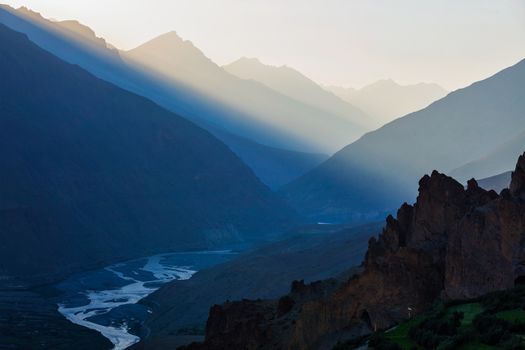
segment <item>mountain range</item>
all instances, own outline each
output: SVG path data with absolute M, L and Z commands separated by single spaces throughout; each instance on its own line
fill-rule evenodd
M 255 60 L 243 59 L 220 68 L 190 42 L 182 39 L 174 32 L 166 33 L 134 49 L 124 52 L 116 49 L 102 38 L 96 36 L 92 29 L 74 20 L 62 21 L 51 21 L 24 7 L 16 10 L 6 5 L 0 5 L 0 22 L 27 35 L 33 42 L 68 62 L 79 65 L 98 77 L 150 99 L 164 107 L 195 122 L 212 133 L 230 147 L 257 175 L 264 183 L 274 189 L 278 189 L 310 170 L 334 152 L 356 139 L 379 123 L 342 98 L 335 96 L 292 68 L 266 66 Z M 377 106 L 387 104 L 389 94 L 383 93 Z M 294 155 L 301 161 L 285 161 Z
M 302 213 L 318 221 L 359 221 L 381 216 L 404 201 L 413 200 L 416 195 L 415 180 L 434 169 L 448 172 L 475 161 L 507 145 L 514 150 L 518 147 L 525 127 L 524 120 L 525 100 L 522 93 L 525 89 L 525 59 L 491 77 L 451 93 L 422 110 L 409 114 L 365 135 L 357 141 L 345 147 L 323 163 L 283 188 L 283 192 L 290 204 Z M 477 172 L 475 168 L 462 174 L 462 178 L 482 178 L 510 170 L 505 160 L 503 170 L 497 161 Z M 510 153 L 501 159 L 506 160 L 514 153 Z
M 280 93 L 303 103 L 328 112 L 339 117 L 364 126 L 370 129 L 374 126 L 374 122 L 362 111 L 358 109 L 351 104 L 328 92 L 315 82 L 308 78 L 298 71 L 290 67 L 284 66 L 277 67 L 263 64 L 257 58 L 242 58 L 222 67 L 226 71 L 242 79 L 254 81 L 262 84 Z M 323 118 L 325 123 L 329 123 L 328 115 Z
M 2 80 L 0 88 L 0 159 L 3 169 L 0 178 L 0 252 L 2 283 L 12 284 L 19 278 L 29 281 L 44 280 L 106 262 L 166 250 L 198 249 L 258 241 L 280 234 L 300 219 L 275 193 L 271 192 L 229 148 L 209 133 L 186 119 L 165 110 L 148 100 L 97 78 L 77 66 L 66 63 L 32 43 L 26 36 L 0 24 L 0 73 Z
M 422 83 L 411 85 L 401 85 L 390 79 L 384 79 L 359 89 L 339 87 L 337 86 L 327 86 L 324 88 L 339 97 L 364 111 L 370 118 L 373 122 L 372 126 L 379 127 L 395 119 L 424 108 L 433 102 L 446 96 L 448 92 L 443 88 L 436 84 L 426 83 Z
M 291 97 L 256 81 L 241 79 L 231 74 L 214 63 L 190 42 L 182 39 L 174 32 L 169 32 L 122 54 L 124 59 L 158 75 L 166 80 L 187 85 L 202 92 L 211 99 L 224 103 L 243 113 L 240 117 L 228 120 L 208 119 L 206 120 L 228 130 L 267 145 L 301 151 L 331 153 L 354 140 L 366 131 L 366 116 L 360 111 L 349 106 L 344 116 Z M 264 134 L 265 127 L 270 133 Z
M 187 350 L 258 349 L 343 349 L 357 337 L 373 347 L 376 332 L 389 329 L 429 310 L 436 302 L 452 303 L 523 285 L 525 275 L 525 60 L 467 87 L 449 93 L 436 84 L 401 85 L 386 79 L 357 90 L 319 84 L 292 67 L 267 65 L 254 58 L 242 58 L 221 67 L 194 45 L 171 31 L 127 51 L 117 49 L 78 20 L 54 21 L 28 9 L 0 5 L 0 340 L 0 349 L 109 349 L 123 333 L 136 350 L 182 346 Z M 84 306 L 91 331 L 80 326 L 76 304 Z M 185 256 L 189 251 L 196 255 L 221 255 L 202 264 Z M 59 287 L 68 276 L 72 290 Z M 121 334 L 112 338 L 97 327 Z M 185 257 L 171 261 L 168 252 Z M 112 308 L 89 307 L 112 302 Z M 76 310 L 63 317 L 58 310 Z M 134 293 L 118 294 L 130 288 Z
M 260 169 L 266 165 L 273 165 L 276 173 L 287 174 L 281 179 L 267 178 L 268 171 L 257 174 L 264 182 L 274 188 L 278 188 L 304 172 L 304 164 L 316 164 L 319 155 L 325 148 L 312 145 L 298 127 L 282 128 L 267 122 L 264 118 L 254 118 L 250 113 L 239 111 L 237 106 L 231 106 L 218 101 L 187 82 L 177 81 L 160 76 L 142 65 L 131 63 L 130 55 L 117 50 L 103 39 L 96 37 L 91 29 L 75 21 L 53 21 L 45 19 L 39 14 L 22 7 L 16 10 L 6 5 L 0 5 L 0 22 L 17 31 L 25 33 L 33 42 L 67 62 L 78 65 L 100 78 L 152 100 L 165 108 L 197 123 L 225 142 L 253 169 Z M 168 46 L 164 48 L 168 54 L 179 49 L 181 57 L 193 57 L 192 61 L 181 59 L 177 62 L 189 67 L 176 67 L 182 71 L 209 70 L 216 72 L 210 78 L 209 86 L 219 91 L 216 79 L 225 79 L 224 84 L 233 84 L 233 89 L 242 90 L 246 93 L 257 91 L 256 95 L 265 96 L 267 105 L 272 106 L 274 112 L 281 108 L 278 119 L 285 123 L 299 122 L 302 126 L 310 124 L 306 119 L 302 120 L 298 115 L 311 115 L 312 108 L 291 99 L 259 84 L 245 82 L 227 73 L 208 59 L 190 43 L 182 40 L 175 33 L 167 33 Z M 305 159 L 305 163 L 283 162 L 278 159 L 288 156 L 289 152 L 299 151 Z M 339 131 L 345 141 L 340 140 L 340 144 L 345 144 L 365 131 L 362 127 L 359 132 L 351 135 Z M 193 61 L 203 63 L 204 67 L 193 67 Z M 324 118 L 325 113 L 317 109 L 316 116 Z M 314 128 L 322 131 L 327 125 L 318 125 Z M 346 126 L 337 124 L 346 131 L 349 124 L 343 121 Z M 321 123 L 316 118 L 312 117 L 312 123 Z M 242 143 L 237 142 L 239 137 L 244 139 Z M 201 83 L 202 90 L 208 85 Z M 228 144 L 233 138 L 237 141 Z M 199 81 L 197 73 L 194 80 Z M 253 153 L 255 147 L 259 152 Z

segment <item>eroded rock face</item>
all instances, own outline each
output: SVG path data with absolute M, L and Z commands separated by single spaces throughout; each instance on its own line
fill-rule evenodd
M 397 219 L 389 216 L 382 234 L 377 238 L 372 238 L 363 264 L 364 272 L 337 286 L 324 282 L 306 286 L 295 283 L 290 294 L 279 301 L 244 301 L 215 306 L 209 314 L 206 343 L 195 347 L 199 349 L 218 349 L 225 345 L 233 345 L 245 349 L 316 349 L 330 348 L 338 341 L 379 329 L 386 329 L 407 318 L 425 310 L 437 299 L 472 298 L 492 291 L 510 288 L 525 274 L 525 254 L 523 241 L 525 237 L 525 154 L 520 158 L 513 174 L 510 189 L 500 194 L 480 188 L 474 179 L 469 181 L 466 189 L 457 181 L 436 171 L 420 180 L 418 197 L 414 206 L 403 204 L 397 214 Z
M 510 187 L 510 192 L 512 196 L 520 198 L 521 200 L 525 200 L 525 153 L 521 156 L 520 156 L 515 170 L 512 174 L 512 179 Z

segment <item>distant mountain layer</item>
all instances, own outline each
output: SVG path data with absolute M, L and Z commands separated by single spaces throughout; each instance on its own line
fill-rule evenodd
M 252 58 L 243 58 L 222 67 L 228 72 L 242 79 L 246 79 L 256 81 L 278 92 L 308 105 L 314 106 L 330 113 L 357 124 L 372 128 L 375 124 L 365 113 L 354 106 L 324 89 L 316 83 L 296 70 L 286 66 L 277 67 L 263 64 L 258 59 Z
M 437 84 L 422 83 L 411 85 L 400 85 L 391 80 L 382 80 L 359 89 L 347 88 L 332 86 L 328 86 L 325 88 L 344 100 L 365 111 L 375 122 L 375 126 L 379 127 L 395 119 L 424 108 L 433 102 L 445 96 L 448 92 Z
M 0 266 L 1 282 L 8 282 L 11 277 L 46 277 L 48 273 L 58 274 L 116 259 L 167 250 L 214 247 L 265 239 L 279 233 L 297 220 L 296 215 L 252 173 L 229 148 L 206 131 L 146 99 L 116 87 L 91 75 L 77 66 L 67 64 L 29 41 L 26 36 L 0 25 L 0 134 Z
M 138 65 L 167 81 L 185 84 L 201 92 L 208 97 L 232 107 L 243 114 L 237 117 L 230 118 L 228 131 L 255 140 L 260 143 L 276 147 L 309 152 L 331 153 L 360 136 L 366 131 L 366 116 L 360 111 L 349 106 L 344 117 L 328 109 L 293 98 L 256 81 L 241 79 L 229 73 L 214 63 L 190 42 L 182 39 L 174 31 L 160 36 L 129 51 L 122 53 L 122 57 L 128 62 Z M 221 120 L 215 120 L 216 125 L 221 125 Z
M 433 103 L 429 107 L 396 120 L 375 131 L 368 133 L 357 141 L 344 148 L 321 165 L 284 187 L 283 191 L 290 203 L 304 214 L 320 221 L 364 220 L 380 215 L 406 201 L 414 200 L 416 193 L 415 182 L 424 174 L 433 170 L 450 171 L 489 154 L 506 142 L 518 139 L 524 129 L 525 100 L 522 95 L 525 90 L 525 60 L 486 79 L 454 92 Z M 468 177 L 481 178 L 499 173 L 479 176 L 473 171 Z
M 235 152 L 248 164 L 278 164 L 276 169 L 265 168 L 263 173 L 258 173 L 261 179 L 274 188 L 278 187 L 303 173 L 302 166 L 298 168 L 294 162 L 286 163 L 272 157 L 279 153 L 275 150 L 279 148 L 285 153 L 291 149 L 300 149 L 304 155 L 307 150 L 316 150 L 312 157 L 315 159 L 319 149 L 308 141 L 308 146 L 298 139 L 295 134 L 298 129 L 281 130 L 262 119 L 258 121 L 235 107 L 226 105 L 217 101 L 186 83 L 167 81 L 161 76 L 134 64 L 122 61 L 121 53 L 101 38 L 96 37 L 91 29 L 75 21 L 67 21 L 53 22 L 36 13 L 24 8 L 15 10 L 5 5 L 0 5 L 0 22 L 17 31 L 27 34 L 30 40 L 64 60 L 80 66 L 100 78 L 148 98 L 173 112 L 191 120 L 210 130 L 222 130 L 222 134 L 214 133 L 219 138 L 223 135 L 234 135 L 245 139 L 244 145 L 234 144 Z M 187 43 L 180 47 L 174 46 L 174 50 L 180 49 L 176 56 L 180 58 L 177 66 L 182 71 L 192 68 L 196 61 L 202 62 L 214 72 L 209 79 L 218 75 L 230 80 L 242 81 L 228 74 L 214 64 L 188 42 L 184 42 L 175 35 L 177 41 Z M 270 96 L 280 96 L 279 100 L 296 106 L 301 104 L 262 86 L 258 86 Z M 193 72 L 196 81 L 202 78 L 198 67 L 186 78 L 191 79 Z M 286 176 L 275 179 L 266 175 L 271 172 L 287 174 Z M 256 157 L 251 158 L 253 148 L 261 150 Z M 353 139 L 347 133 L 343 133 L 345 143 Z M 307 106 L 302 105 L 300 115 L 308 115 L 304 110 Z M 281 113 L 281 117 L 290 115 L 288 110 Z M 228 143 L 232 138 L 225 138 L 221 141 Z M 190 55 L 192 59 L 184 60 L 185 55 Z M 258 172 L 262 167 L 254 167 Z M 209 86 L 216 86 L 216 82 Z

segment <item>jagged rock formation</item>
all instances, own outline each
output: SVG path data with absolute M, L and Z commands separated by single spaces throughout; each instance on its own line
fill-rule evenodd
M 221 349 L 230 347 L 248 349 L 317 349 L 331 348 L 337 340 L 350 338 L 373 330 L 389 328 L 400 321 L 425 310 L 437 299 L 472 298 L 492 291 L 510 288 L 525 278 L 523 239 L 525 235 L 525 153 L 512 174 L 511 190 L 503 190 L 500 194 L 480 188 L 475 180 L 470 180 L 466 189 L 452 178 L 434 171 L 430 176 L 424 176 L 419 183 L 419 195 L 414 205 L 403 204 L 397 214 L 397 220 L 390 216 L 386 219 L 386 226 L 379 238 L 372 238 L 363 264 L 364 272 L 337 287 L 327 281 L 305 286 L 295 282 L 290 294 L 277 301 L 240 301 L 213 307 L 208 318 L 206 341 L 203 345 L 193 345 L 189 349 Z

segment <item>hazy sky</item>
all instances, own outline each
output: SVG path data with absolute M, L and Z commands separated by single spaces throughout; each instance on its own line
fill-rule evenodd
M 205 54 L 219 64 L 226 64 L 242 56 L 257 57 L 265 63 L 294 67 L 320 83 L 358 87 L 382 78 L 391 78 L 401 83 L 436 82 L 450 89 L 461 87 L 488 76 L 525 57 L 525 0 L 198 0 L 3 0 L 8 4 L 16 7 L 24 5 L 54 19 L 77 19 L 93 28 L 97 33 L 119 48 L 128 49 L 162 33 L 174 30 L 203 50 Z

